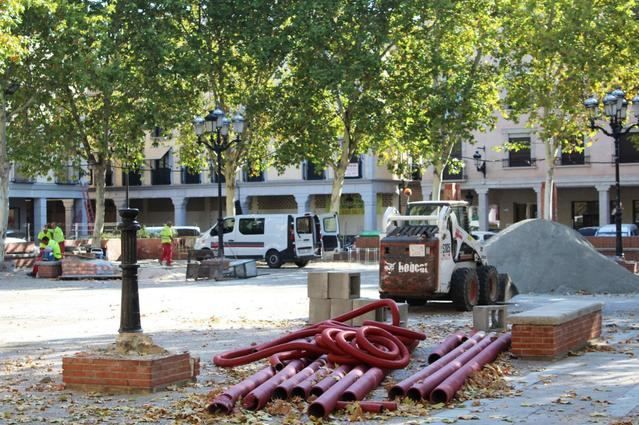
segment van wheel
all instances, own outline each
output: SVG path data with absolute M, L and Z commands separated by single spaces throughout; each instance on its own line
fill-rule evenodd
M 491 305 L 497 303 L 499 296 L 499 276 L 497 270 L 494 266 L 481 266 L 477 268 L 477 273 L 479 280 L 479 305 Z
M 269 268 L 280 268 L 282 264 L 282 260 L 281 256 L 279 252 L 275 250 L 271 250 L 269 251 L 268 251 L 265 258 L 267 264 Z
M 299 260 L 294 263 L 300 268 L 302 268 L 306 266 L 309 262 L 308 260 Z
M 475 270 L 470 268 L 461 268 L 454 271 L 451 280 L 451 288 L 450 292 L 452 301 L 457 308 L 462 311 L 472 311 L 473 307 L 478 304 L 479 296 L 479 279 Z

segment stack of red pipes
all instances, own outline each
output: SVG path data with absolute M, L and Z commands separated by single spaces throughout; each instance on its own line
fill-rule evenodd
M 380 384 L 388 371 L 403 368 L 409 364 L 411 352 L 426 335 L 399 326 L 400 316 L 396 303 L 391 300 L 380 300 L 330 320 L 320 322 L 266 343 L 223 353 L 214 357 L 213 362 L 220 367 L 233 367 L 268 358 L 271 365 L 225 391 L 210 402 L 208 411 L 230 413 L 241 396 L 243 407 L 256 410 L 264 407 L 271 398 L 287 399 L 291 396 L 318 396 L 309 407 L 309 415 L 320 417 L 326 416 L 336 409 L 345 407 L 348 402 L 359 401 Z M 363 327 L 353 327 L 342 323 L 381 307 L 390 308 L 392 324 L 366 320 Z M 360 406 L 366 411 L 378 412 L 384 409 L 396 409 L 396 402 L 361 402 Z
M 211 413 L 231 413 L 238 399 L 242 398 L 242 407 L 253 410 L 262 409 L 270 399 L 288 399 L 296 396 L 305 399 L 316 396 L 308 409 L 309 416 L 324 417 L 336 409 L 343 409 L 351 402 L 359 401 L 363 411 L 378 412 L 397 409 L 397 404 L 392 401 L 360 401 L 380 384 L 389 371 L 406 367 L 410 360 L 410 353 L 426 335 L 399 326 L 399 312 L 394 300 L 381 300 L 341 316 L 306 327 L 270 342 L 220 354 L 213 359 L 216 366 L 229 367 L 243 365 L 269 357 L 270 365 L 214 398 L 207 407 Z M 510 345 L 510 333 L 495 339 L 495 335 L 478 332 L 468 338 L 462 333 L 451 335 L 432 351 L 429 357 L 429 366 L 394 386 L 389 393 L 390 399 L 407 396 L 415 400 L 450 401 L 469 375 L 491 361 Z M 390 308 L 393 324 L 365 320 L 364 326 L 358 328 L 345 325 L 343 322 L 381 307 Z

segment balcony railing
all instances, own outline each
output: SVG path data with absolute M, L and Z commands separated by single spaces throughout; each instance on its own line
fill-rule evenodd
M 211 168 L 210 171 L 210 182 L 213 183 L 217 183 L 217 172 L 215 168 Z M 225 178 L 224 174 L 221 174 L 220 178 L 220 182 L 223 183 L 225 183 Z
M 503 168 L 507 168 L 530 167 L 536 167 L 536 158 L 531 157 L 529 158 L 506 158 L 502 160 L 502 164 Z
M 590 156 L 581 155 L 572 153 L 574 154 L 562 154 L 562 156 L 555 159 L 555 165 L 560 166 L 590 165 Z
M 244 178 L 244 182 L 261 182 L 265 181 L 264 177 L 264 173 L 262 172 L 256 175 L 251 173 L 247 171 L 244 171 Z
M 142 176 L 140 172 L 134 171 L 129 171 L 128 174 L 128 182 L 129 186 L 141 186 L 142 184 Z M 123 185 L 126 185 L 126 172 L 122 172 L 122 181 Z
M 151 172 L 152 182 L 151 180 L 152 185 L 171 185 L 171 168 L 159 168 L 157 169 L 153 169 Z
M 195 174 L 188 171 L 188 169 L 183 169 L 181 174 L 182 184 L 200 184 L 201 182 L 201 177 L 200 173 Z

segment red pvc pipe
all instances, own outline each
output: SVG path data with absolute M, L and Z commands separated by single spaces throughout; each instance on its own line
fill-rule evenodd
M 345 390 L 340 400 L 347 401 L 357 401 L 361 400 L 369 393 L 380 385 L 386 374 L 381 368 L 372 367 L 361 377 Z
M 472 337 L 450 352 L 435 362 L 425 368 L 405 379 L 391 388 L 389 392 L 389 398 L 404 397 L 412 385 L 432 374 L 443 367 L 448 363 L 475 345 L 485 336 L 485 332 L 477 332 Z
M 310 393 L 311 395 L 320 396 L 325 392 L 332 386 L 337 382 L 342 379 L 350 372 L 353 367 L 350 365 L 342 365 L 334 370 L 330 375 L 326 377 L 321 381 L 314 385 L 311 389 Z
M 270 399 L 273 392 L 278 385 L 293 376 L 303 368 L 304 368 L 307 362 L 303 360 L 292 360 L 285 368 L 253 390 L 244 397 L 242 401 L 242 406 L 247 409 L 252 410 L 258 410 L 265 406 Z
M 223 393 L 219 395 L 209 402 L 208 409 L 209 413 L 221 413 L 230 414 L 239 398 L 244 396 L 249 392 L 257 387 L 276 374 L 272 367 L 266 367 L 237 384 L 228 389 Z
M 438 360 L 446 354 L 453 350 L 455 348 L 468 339 L 463 332 L 458 332 L 449 336 L 436 347 L 432 351 L 428 358 L 428 363 L 431 364 Z
M 366 372 L 368 366 L 357 366 L 348 373 L 345 377 L 338 381 L 319 397 L 309 406 L 308 411 L 309 416 L 320 417 L 326 417 L 335 409 L 338 401 L 346 389 L 347 389 Z
M 431 392 L 430 397 L 431 402 L 435 403 L 444 402 L 450 402 L 456 393 L 463 385 L 466 379 L 473 373 L 480 370 L 483 366 L 495 360 L 498 355 L 509 347 L 511 343 L 511 334 L 507 333 L 502 335 L 468 362 L 460 369 L 451 375 Z
M 491 333 L 473 347 L 466 351 L 437 371 L 409 388 L 407 395 L 413 400 L 417 401 L 429 398 L 431 391 L 435 388 L 448 377 L 458 370 L 469 361 L 490 344 L 495 334 Z
M 388 401 L 359 401 L 359 405 L 362 411 L 369 413 L 380 413 L 384 411 L 396 411 L 398 406 L 396 402 Z M 353 404 L 352 402 L 338 401 L 336 406 L 336 410 L 346 409 L 349 405 Z
M 318 370 L 313 374 L 307 378 L 303 381 L 299 383 L 292 389 L 291 393 L 291 397 L 299 397 L 303 399 L 307 399 L 311 393 L 311 388 L 317 383 L 321 381 L 334 371 L 327 367 L 323 367 Z
M 310 364 L 295 375 L 289 379 L 283 382 L 273 390 L 272 399 L 283 399 L 285 400 L 289 398 L 294 387 L 312 375 L 321 367 L 325 366 L 327 358 L 323 357 Z
M 400 317 L 399 310 L 397 306 L 396 302 L 390 299 L 382 299 L 354 310 L 350 312 L 334 318 L 332 320 L 339 322 L 343 322 L 347 321 L 364 314 L 382 307 L 388 307 L 390 310 L 392 318 L 392 324 L 399 327 L 400 321 Z M 373 323 L 379 323 L 378 321 Z

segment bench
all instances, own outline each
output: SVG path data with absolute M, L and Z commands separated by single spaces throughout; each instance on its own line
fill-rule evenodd
M 601 333 L 602 313 L 603 303 L 598 302 L 566 300 L 549 304 L 545 306 L 509 316 L 507 321 L 512 324 L 512 344 L 511 351 L 513 355 L 523 358 L 556 359 L 564 356 L 570 351 L 579 349 L 585 346 L 589 340 L 599 337 Z

